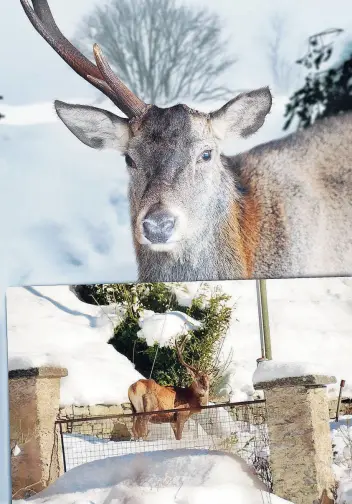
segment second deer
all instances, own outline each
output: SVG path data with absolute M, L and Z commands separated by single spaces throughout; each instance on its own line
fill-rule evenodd
M 184 426 L 190 416 L 201 411 L 200 407 L 208 404 L 209 397 L 210 373 L 202 372 L 184 361 L 182 354 L 185 342 L 184 338 L 181 348 L 175 341 L 175 346 L 180 363 L 184 366 L 193 379 L 192 383 L 188 387 L 166 386 L 161 386 L 152 379 L 140 379 L 129 387 L 128 394 L 132 407 L 133 413 L 145 413 L 157 411 L 161 412 L 160 414 L 148 415 L 134 415 L 132 431 L 135 439 L 141 438 L 146 439 L 149 432 L 148 427 L 148 423 L 170 423 L 175 435 L 176 440 L 181 440 Z M 184 411 L 166 413 L 162 413 L 163 410 L 177 409 L 178 408 L 190 408 Z

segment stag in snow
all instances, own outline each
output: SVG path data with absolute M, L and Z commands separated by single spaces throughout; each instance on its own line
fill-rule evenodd
M 308 129 L 253 148 L 246 152 L 231 157 L 221 154 L 221 141 L 230 138 L 248 137 L 262 126 L 271 108 L 272 98 L 268 88 L 262 88 L 239 95 L 214 112 L 202 113 L 180 104 L 167 108 L 146 104 L 132 93 L 112 71 L 97 45 L 93 46 L 96 66 L 77 50 L 60 32 L 53 18 L 46 0 L 32 0 L 33 9 L 28 0 L 21 0 L 22 6 L 36 30 L 75 71 L 105 94 L 128 118 L 120 117 L 108 111 L 92 107 L 55 101 L 57 114 L 71 132 L 87 146 L 98 149 L 112 148 L 124 154 L 130 177 L 129 194 L 131 221 L 140 281 L 172 281 L 217 280 L 241 278 L 340 275 L 352 273 L 352 114 L 348 113 L 318 121 Z
M 180 363 L 186 368 L 193 380 L 189 387 L 161 386 L 151 379 L 142 379 L 129 386 L 128 395 L 134 413 L 146 413 L 156 411 L 169 410 L 179 408 L 190 408 L 184 411 L 155 414 L 153 415 L 138 415 L 134 417 L 132 431 L 135 439 L 141 438 L 145 439 L 148 435 L 148 423 L 170 423 L 175 435 L 176 440 L 181 440 L 183 429 L 185 424 L 190 416 L 201 411 L 200 406 L 207 406 L 209 397 L 210 373 L 205 373 L 186 363 L 183 358 L 182 354 L 186 338 L 184 338 L 181 348 L 175 340 L 175 345 Z

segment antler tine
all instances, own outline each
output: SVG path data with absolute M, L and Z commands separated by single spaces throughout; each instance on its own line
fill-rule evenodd
M 102 53 L 98 44 L 94 44 L 93 49 L 94 55 L 98 68 L 105 80 L 117 97 L 121 96 L 121 105 L 117 105 L 121 108 L 121 106 L 126 106 L 132 111 L 134 116 L 140 115 L 146 109 L 146 104 L 135 95 L 114 73 Z
M 115 105 L 130 118 L 141 113 L 145 109 L 146 105 L 137 97 L 115 76 L 119 83 L 121 83 L 120 88 L 115 84 L 113 89 L 109 83 L 114 83 L 111 75 L 106 72 L 102 73 L 100 69 L 81 53 L 61 32 L 56 24 L 47 1 L 48 0 L 32 0 L 32 7 L 28 0 L 20 0 L 22 6 L 28 18 L 35 29 L 71 68 L 82 77 L 96 87 L 103 93 L 110 98 Z M 108 68 L 113 76 L 112 71 L 104 60 L 101 67 Z M 105 75 L 109 81 L 105 83 Z
M 187 368 L 194 373 L 198 373 L 197 369 L 184 361 L 182 354 L 184 347 L 186 339 L 186 336 L 185 336 L 181 344 L 181 349 L 179 346 L 176 339 L 175 340 L 175 346 L 177 353 L 180 364 Z

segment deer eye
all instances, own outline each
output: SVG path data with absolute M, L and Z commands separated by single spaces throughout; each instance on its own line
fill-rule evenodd
M 125 156 L 125 159 L 127 166 L 135 168 L 136 166 L 132 158 L 127 153 Z
M 206 162 L 210 160 L 212 156 L 212 151 L 210 150 L 205 150 L 201 155 L 198 160 L 198 162 L 206 161 L 204 162 Z

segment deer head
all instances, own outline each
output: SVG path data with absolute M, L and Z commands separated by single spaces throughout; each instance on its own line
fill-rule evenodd
M 180 258 L 186 254 L 186 246 L 193 240 L 198 242 L 203 232 L 208 234 L 212 227 L 218 228 L 230 201 L 236 201 L 236 194 L 226 195 L 226 189 L 233 192 L 233 176 L 225 173 L 221 155 L 220 143 L 226 136 L 245 137 L 257 131 L 262 125 L 271 107 L 272 100 L 269 88 L 263 88 L 239 95 L 218 110 L 209 114 L 196 111 L 182 104 L 163 109 L 153 105 L 147 105 L 130 91 L 113 72 L 96 44 L 93 49 L 96 66 L 79 52 L 61 33 L 54 20 L 46 0 L 32 0 L 33 8 L 27 0 L 20 0 L 25 12 L 35 29 L 72 69 L 106 95 L 128 118 L 124 118 L 107 111 L 90 106 L 69 104 L 55 100 L 55 108 L 59 117 L 71 132 L 84 144 L 95 149 L 114 149 L 124 155 L 130 178 L 129 194 L 134 242 L 138 254 L 154 252 L 169 252 Z
M 210 374 L 202 371 L 187 363 L 185 361 L 183 357 L 183 351 L 186 339 L 184 338 L 180 347 L 175 340 L 175 346 L 180 364 L 185 367 L 188 373 L 189 373 L 193 380 L 189 388 L 191 389 L 195 397 L 199 402 L 201 406 L 207 406 L 209 399 Z

